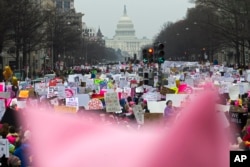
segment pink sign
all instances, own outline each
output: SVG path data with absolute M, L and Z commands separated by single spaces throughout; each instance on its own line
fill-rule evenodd
M 4 92 L 5 90 L 5 83 L 1 82 L 3 83 L 0 83 L 0 92 Z

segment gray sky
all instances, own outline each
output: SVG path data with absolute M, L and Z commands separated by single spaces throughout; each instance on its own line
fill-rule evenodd
M 86 22 L 87 26 L 94 27 L 96 30 L 100 26 L 102 32 L 105 37 L 112 38 L 115 34 L 116 26 L 120 18 L 123 14 L 124 5 L 126 5 L 127 11 L 128 16 L 132 19 L 136 31 L 136 35 L 139 39 L 145 36 L 149 38 L 153 38 L 161 29 L 164 23 L 169 21 L 174 22 L 180 20 L 184 18 L 188 8 L 195 6 L 187 1 L 189 0 L 75 0 L 75 7 L 77 12 L 81 12 L 85 14 L 83 17 L 83 21 Z

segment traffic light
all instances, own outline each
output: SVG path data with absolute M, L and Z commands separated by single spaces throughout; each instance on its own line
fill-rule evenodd
M 146 64 L 148 63 L 148 54 L 147 49 L 143 49 L 142 53 L 143 55 L 142 54 L 143 59 L 143 63 Z
M 151 64 L 154 60 L 154 49 L 152 48 L 148 48 L 149 61 Z
M 149 48 L 148 51 L 148 52 L 150 56 L 154 54 L 154 52 L 153 48 Z
M 157 51 L 158 49 L 158 53 L 159 57 L 164 57 L 165 54 L 164 49 L 164 44 L 163 43 L 159 43 L 157 49 L 158 47 Z
M 158 63 L 162 64 L 163 62 L 164 64 L 165 58 L 164 57 L 158 57 Z
M 164 63 L 165 59 L 164 57 L 165 53 L 164 50 L 164 44 L 159 42 L 160 43 L 156 43 L 155 45 L 157 60 L 159 64 L 160 64 Z

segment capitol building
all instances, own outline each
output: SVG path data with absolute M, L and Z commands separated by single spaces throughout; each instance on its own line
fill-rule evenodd
M 112 38 L 114 39 L 105 39 L 106 48 L 107 47 L 112 48 L 116 50 L 121 50 L 122 55 L 124 58 L 127 57 L 134 58 L 135 54 L 137 57 L 137 59 L 140 58 L 142 49 L 143 46 L 152 44 L 152 40 L 150 39 L 145 38 L 139 39 L 136 37 L 135 32 L 133 21 L 128 17 L 126 7 L 125 5 L 124 8 L 123 15 L 118 22 L 114 37 Z

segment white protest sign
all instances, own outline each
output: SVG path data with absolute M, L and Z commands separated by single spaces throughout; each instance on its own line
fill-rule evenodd
M 191 78 L 186 78 L 185 81 L 186 84 L 190 86 L 194 87 L 194 80 Z
M 2 156 L 5 155 L 5 158 L 9 158 L 9 143 L 7 139 L 0 139 L 0 157 L 4 157 Z
M 231 85 L 229 88 L 229 96 L 231 100 L 238 100 L 240 92 L 239 89 L 239 85 Z
M 74 97 L 70 98 L 66 98 L 66 106 L 71 107 L 78 107 L 79 106 L 78 99 L 77 97 Z
M 243 84 L 239 84 L 239 94 L 242 95 L 245 93 L 244 86 Z
M 6 110 L 5 105 L 5 103 L 3 99 L 0 99 L 0 120 L 1 120 Z
M 48 98 L 50 98 L 54 96 L 54 87 L 48 87 L 47 99 Z
M 111 93 L 105 93 L 104 97 L 106 106 L 106 112 L 116 112 L 121 111 L 121 107 L 119 101 L 118 94 L 115 92 Z
M 176 82 L 174 77 L 169 77 L 168 79 L 168 83 L 167 87 L 171 88 L 172 87 L 176 87 Z
M 158 100 L 160 95 L 159 92 L 149 92 L 145 94 L 144 93 L 143 97 L 145 100 L 149 102 L 150 101 L 157 101 Z
M 166 101 L 158 101 L 160 102 L 154 101 L 149 101 L 148 103 L 147 101 L 148 107 L 148 108 L 150 111 L 150 113 L 164 113 L 164 110 L 166 106 Z
M 133 110 L 136 120 L 138 124 L 143 125 L 144 123 L 144 112 L 141 105 L 135 105 L 134 107 L 133 105 Z
M 224 93 L 229 93 L 229 89 L 230 85 L 229 83 L 225 83 L 221 85 L 222 88 Z
M 0 98 L 4 98 L 5 99 L 10 98 L 10 92 L 0 92 Z
M 66 97 L 65 90 L 65 86 L 61 84 L 60 84 L 58 85 L 57 86 L 57 93 L 58 91 L 57 95 L 58 99 L 64 99 Z
M 185 101 L 185 99 L 190 95 L 186 94 L 166 94 L 166 101 L 171 100 L 173 102 L 173 106 L 176 107 L 180 107 L 181 106 L 181 102 Z
M 81 106 L 84 106 L 86 108 L 87 107 L 90 100 L 90 98 L 88 94 L 77 94 L 76 97 L 78 98 L 78 102 L 79 104 L 77 105 Z

